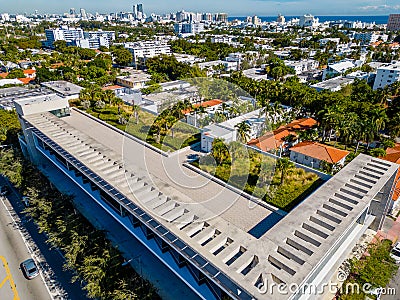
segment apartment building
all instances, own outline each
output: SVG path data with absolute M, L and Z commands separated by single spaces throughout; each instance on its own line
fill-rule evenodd
M 293 61 L 287 60 L 284 61 L 285 65 L 291 68 L 295 71 L 296 75 L 298 75 L 304 72 L 308 71 L 312 71 L 318 68 L 319 66 L 319 62 L 315 60 L 310 59 L 306 59 L 306 60 L 297 61 Z
M 392 31 L 400 30 L 400 14 L 390 14 L 389 17 L 387 25 L 387 30 Z
M 397 81 L 400 81 L 400 61 L 399 61 L 391 63 L 385 64 L 377 68 L 377 72 L 374 83 L 373 88 L 375 90 L 380 89 L 378 88 L 382 89 L 386 86 L 391 84 Z
M 160 55 L 164 54 L 169 55 L 172 53 L 171 50 L 170 45 L 165 42 L 159 41 L 145 41 L 141 42 L 127 43 L 123 46 L 127 49 L 132 53 L 133 59 L 133 65 L 140 65 L 144 64 L 147 59 Z
M 354 37 L 355 40 L 359 40 L 362 44 L 369 44 L 374 43 L 378 41 L 386 42 L 388 40 L 388 36 L 387 34 L 383 34 L 371 32 L 356 32 L 353 37 Z

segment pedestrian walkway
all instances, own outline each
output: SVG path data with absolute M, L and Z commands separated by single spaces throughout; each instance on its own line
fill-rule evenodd
M 400 216 L 395 220 L 391 220 L 393 219 L 387 218 L 385 221 L 386 224 L 389 223 L 389 226 L 384 226 L 383 230 L 379 230 L 376 235 L 377 239 L 381 240 L 388 239 L 392 241 L 393 243 L 399 240 L 400 234 Z

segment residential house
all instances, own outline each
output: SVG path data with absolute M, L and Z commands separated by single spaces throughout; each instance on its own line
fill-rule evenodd
M 128 88 L 135 89 L 140 89 L 145 87 L 147 82 L 151 80 L 151 76 L 143 72 L 139 71 L 136 72 L 125 76 L 117 76 L 116 81 L 117 84 Z
M 340 76 L 338 77 L 332 78 L 312 85 L 310 86 L 318 91 L 326 90 L 333 91 L 338 91 L 342 89 L 345 86 L 354 82 L 354 78 L 349 78 Z
M 226 143 L 232 142 L 237 140 L 237 134 L 236 125 L 242 122 L 246 122 L 250 128 L 249 134 L 249 138 L 252 139 L 260 135 L 264 127 L 265 122 L 265 118 L 260 118 L 260 109 L 256 110 L 232 119 L 226 121 L 218 124 L 212 124 L 203 128 L 201 134 L 201 150 L 205 152 L 210 152 L 212 148 L 212 143 L 215 138 L 220 138 L 224 139 Z
M 323 166 L 323 161 L 337 166 L 343 167 L 347 156 L 350 152 L 345 150 L 341 150 L 334 147 L 310 141 L 303 141 L 294 146 L 290 150 L 290 159 L 295 162 L 317 169 L 321 169 Z
M 392 148 L 387 148 L 386 151 L 386 156 L 380 158 L 400 165 L 400 143 L 398 143 Z M 400 168 L 398 173 L 397 174 L 396 181 L 396 186 L 393 193 L 393 200 L 396 201 L 399 199 L 400 195 Z
M 272 132 L 268 132 L 262 136 L 255 138 L 246 143 L 250 146 L 255 147 L 265 152 L 276 151 L 280 152 L 285 151 L 287 147 L 294 145 L 298 142 L 296 141 L 288 142 L 287 137 L 291 135 L 297 137 L 297 131 L 303 131 L 314 128 L 317 124 L 317 121 L 312 118 L 303 118 L 301 119 L 295 120 L 288 124 L 280 127 Z
M 322 80 L 326 80 L 325 79 L 337 76 L 342 75 L 347 71 L 353 68 L 357 67 L 353 60 L 344 60 L 342 61 L 337 63 L 329 64 L 328 65 L 326 69 L 324 71 Z
M 298 75 L 304 72 L 308 71 L 312 71 L 318 68 L 319 66 L 319 62 L 315 60 L 309 59 L 304 59 L 306 60 L 294 61 L 286 60 L 284 61 L 285 65 L 293 69 L 294 70 L 296 75 Z

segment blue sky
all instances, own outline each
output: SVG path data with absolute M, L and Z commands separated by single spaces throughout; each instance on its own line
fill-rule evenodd
M 192 11 L 227 12 L 232 16 L 251 15 L 256 14 L 260 16 L 273 16 L 279 13 L 286 15 L 300 15 L 306 13 L 311 13 L 315 15 L 386 15 L 396 12 L 400 12 L 400 0 L 283 0 L 279 1 L 275 0 L 171 0 L 142 0 L 145 12 L 149 14 L 150 12 L 160 13 L 173 12 L 183 9 L 187 11 Z M 130 11 L 132 10 L 133 1 L 121 0 L 70 0 L 66 1 L 54 0 L 0 0 L 0 12 L 10 12 L 15 13 L 32 12 L 36 9 L 40 12 L 45 13 L 49 13 L 53 12 L 58 13 L 67 11 L 73 6 L 78 12 L 80 7 L 84 8 L 89 12 L 98 12 L 102 13 L 107 12 Z

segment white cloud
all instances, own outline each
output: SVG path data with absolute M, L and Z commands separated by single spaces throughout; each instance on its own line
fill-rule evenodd
M 398 10 L 400 9 L 400 5 L 388 5 L 385 4 L 381 5 L 370 5 L 359 7 L 360 10 L 367 11 L 383 11 Z

